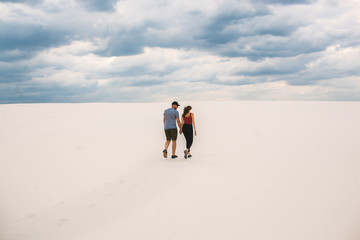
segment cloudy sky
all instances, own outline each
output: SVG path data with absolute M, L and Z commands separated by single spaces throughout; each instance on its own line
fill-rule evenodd
M 1 1 L 0 6 L 0 103 L 37 102 L 146 102 L 180 100 L 270 100 L 360 100 L 360 1 L 356 0 L 157 0 L 27 0 Z

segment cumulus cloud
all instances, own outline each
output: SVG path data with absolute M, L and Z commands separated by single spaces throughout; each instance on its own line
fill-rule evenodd
M 158 0 L 154 2 L 142 0 L 100 1 L 67 0 L 19 1 L 0 1 L 0 103 L 23 102 L 154 101 L 164 101 L 176 97 L 189 100 L 234 99 L 326 100 L 359 100 L 360 67 L 357 60 L 360 56 L 360 4 L 354 0 L 339 1 L 311 0 L 300 0 L 294 1 L 274 0 L 238 1 L 231 0 L 215 1 L 172 1 Z
M 82 3 L 84 6 L 90 10 L 97 11 L 112 11 L 114 10 L 114 6 L 116 2 L 116 0 L 100 0 L 102 1 L 96 0 L 83 0 Z

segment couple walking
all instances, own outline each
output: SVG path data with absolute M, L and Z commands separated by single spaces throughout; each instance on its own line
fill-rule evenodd
M 172 140 L 172 154 L 171 158 L 176 158 L 179 156 L 175 155 L 176 149 L 177 132 L 177 128 L 176 123 L 179 127 L 179 132 L 180 134 L 184 133 L 184 136 L 186 140 L 186 148 L 184 151 L 184 158 L 186 159 L 192 157 L 190 152 L 190 148 L 193 142 L 193 127 L 195 132 L 195 136 L 197 135 L 196 130 L 194 115 L 191 111 L 192 107 L 190 106 L 185 107 L 183 113 L 181 117 L 181 122 L 180 124 L 179 115 L 177 109 L 180 105 L 175 101 L 174 101 L 171 108 L 166 109 L 163 114 L 164 116 L 163 120 L 166 138 L 165 147 L 163 151 L 163 156 L 167 159 L 167 150 Z

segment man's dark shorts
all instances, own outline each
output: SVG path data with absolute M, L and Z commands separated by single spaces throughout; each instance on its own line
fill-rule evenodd
M 175 140 L 173 141 L 177 140 L 177 129 L 175 128 L 173 129 L 165 129 L 165 132 L 166 138 L 168 141 L 173 140 Z

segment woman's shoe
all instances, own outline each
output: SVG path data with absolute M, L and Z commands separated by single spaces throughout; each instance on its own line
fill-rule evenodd
M 170 158 L 174 159 L 178 157 L 177 155 L 172 155 L 172 157 Z
M 188 158 L 188 154 L 187 150 L 184 150 L 184 158 L 187 159 Z
M 191 158 L 192 156 L 193 155 L 188 155 L 188 158 Z

